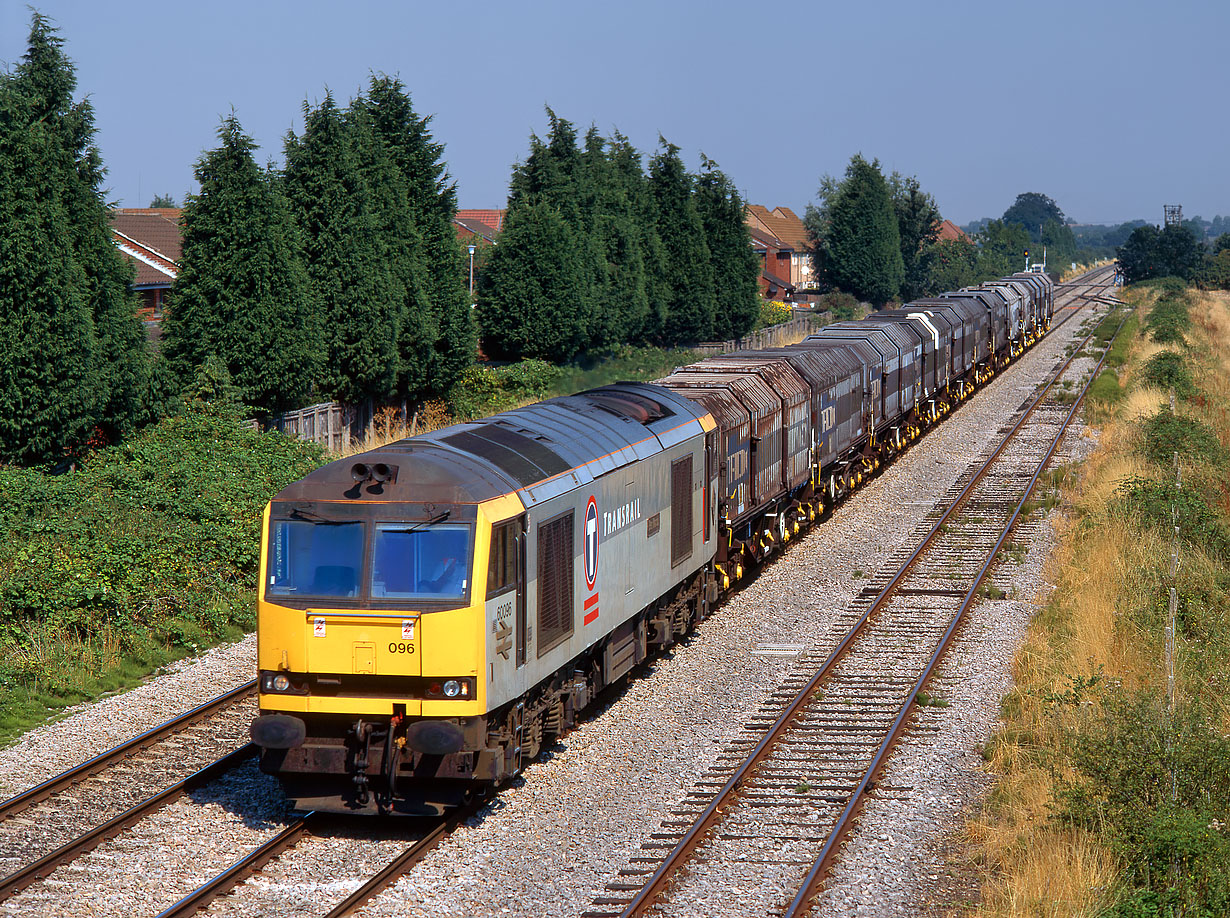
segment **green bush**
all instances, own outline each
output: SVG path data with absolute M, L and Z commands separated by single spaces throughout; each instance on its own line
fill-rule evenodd
M 1146 526 L 1158 528 L 1170 534 L 1178 524 L 1181 537 L 1188 543 L 1202 547 L 1215 557 L 1226 557 L 1230 539 L 1225 524 L 1203 496 L 1192 486 L 1177 488 L 1172 484 L 1132 476 L 1118 487 L 1118 509 Z
M 1213 429 L 1201 421 L 1163 409 L 1143 422 L 1141 453 L 1151 461 L 1164 466 L 1172 466 L 1175 451 L 1183 458 L 1220 468 L 1226 464 L 1226 452 Z
M 1161 343 L 1185 344 L 1185 334 L 1191 327 L 1188 298 L 1186 294 L 1165 293 L 1159 298 L 1150 311 L 1146 325 L 1150 329 L 1152 340 Z
M 819 296 L 814 307 L 818 310 L 827 310 L 831 312 L 834 319 L 838 321 L 846 321 L 858 318 L 862 312 L 862 307 L 858 298 L 849 293 L 838 291 L 833 291 Z
M 545 361 L 537 359 L 528 359 L 507 366 L 495 367 L 472 366 L 466 369 L 448 393 L 448 401 L 454 416 L 460 420 L 468 420 L 492 414 L 547 397 L 562 377 L 560 368 Z
M 47 704 L 66 703 L 107 685 L 106 666 L 142 666 L 200 648 L 253 626 L 261 510 L 271 495 L 319 465 L 324 455 L 317 446 L 245 426 L 237 410 L 193 401 L 179 416 L 167 418 L 120 445 L 95 452 L 78 472 L 54 477 L 30 470 L 0 469 L 0 708 L 27 705 L 32 693 L 42 693 Z
M 1230 912 L 1230 828 L 1225 822 L 1230 808 L 1230 739 L 1211 728 L 1197 708 L 1183 705 L 1173 716 L 1165 711 L 1157 698 L 1146 693 L 1127 694 L 1121 691 L 1104 694 L 1099 710 L 1069 737 L 1073 778 L 1060 781 L 1059 814 L 1063 820 L 1100 832 L 1124 863 L 1129 887 L 1110 914 L 1121 916 L 1150 915 L 1224 915 Z
M 1164 389 L 1173 388 L 1179 398 L 1190 398 L 1195 392 L 1194 380 L 1182 354 L 1172 351 L 1163 351 L 1156 354 L 1148 360 L 1142 370 L 1141 376 L 1144 381 Z

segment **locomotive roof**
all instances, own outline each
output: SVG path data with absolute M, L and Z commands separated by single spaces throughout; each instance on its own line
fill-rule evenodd
M 705 409 L 669 390 L 638 384 L 616 384 L 519 408 L 484 419 L 412 437 L 326 465 L 280 492 L 276 499 L 372 499 L 446 504 L 474 503 L 517 491 L 527 505 L 540 502 L 701 432 Z M 391 481 L 355 483 L 355 464 L 384 464 L 396 470 Z

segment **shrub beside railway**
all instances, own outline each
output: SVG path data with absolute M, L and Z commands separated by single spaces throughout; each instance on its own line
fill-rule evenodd
M 1146 322 L 1124 341 L 1126 362 L 1103 373 L 1092 394 L 1091 416 L 1102 423 L 1099 448 L 1074 475 L 1064 474 L 1066 506 L 1053 573 L 1057 588 L 1035 620 L 1014 665 L 1015 688 L 1004 701 L 1004 726 L 986 747 L 985 756 L 1001 777 L 982 815 L 969 828 L 989 870 L 980 913 L 997 915 L 1208 916 L 1230 914 L 1230 544 L 1230 484 L 1226 479 L 1226 447 L 1230 442 L 1230 296 L 1190 294 L 1161 281 L 1126 292 L 1146 309 Z M 1167 637 L 1172 586 L 1176 597 L 1173 701 L 1168 690 Z M 1178 488 L 1174 452 L 1179 452 Z M 1172 413 L 1169 386 L 1176 390 Z
M 242 410 L 197 401 L 120 445 L 95 452 L 76 473 L 54 476 L 30 469 L 0 468 L 0 739 L 9 738 L 59 708 L 132 683 L 162 664 L 253 628 L 260 513 L 269 495 L 319 465 L 323 453 L 315 446 L 274 434 L 260 434 L 241 425 Z

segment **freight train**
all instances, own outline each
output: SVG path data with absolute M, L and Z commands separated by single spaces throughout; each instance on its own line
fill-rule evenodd
M 441 810 L 509 781 L 569 726 L 601 690 L 689 631 L 723 595 L 943 417 L 1045 332 L 1054 310 L 1051 279 L 1030 272 L 821 328 L 796 345 L 708 358 L 654 382 L 610 385 L 409 438 L 322 467 L 278 493 L 265 509 L 258 603 L 259 715 L 250 727 L 263 770 L 278 777 L 296 806 L 326 811 L 405 814 Z

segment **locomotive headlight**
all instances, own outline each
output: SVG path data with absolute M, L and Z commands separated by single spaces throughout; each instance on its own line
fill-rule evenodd
M 284 692 L 289 689 L 291 684 L 289 679 L 285 674 L 277 673 L 271 681 L 271 686 L 274 691 L 280 692 Z
M 461 693 L 462 687 L 460 682 L 456 680 L 448 680 L 443 685 L 443 692 L 446 697 L 451 698 L 458 697 Z

